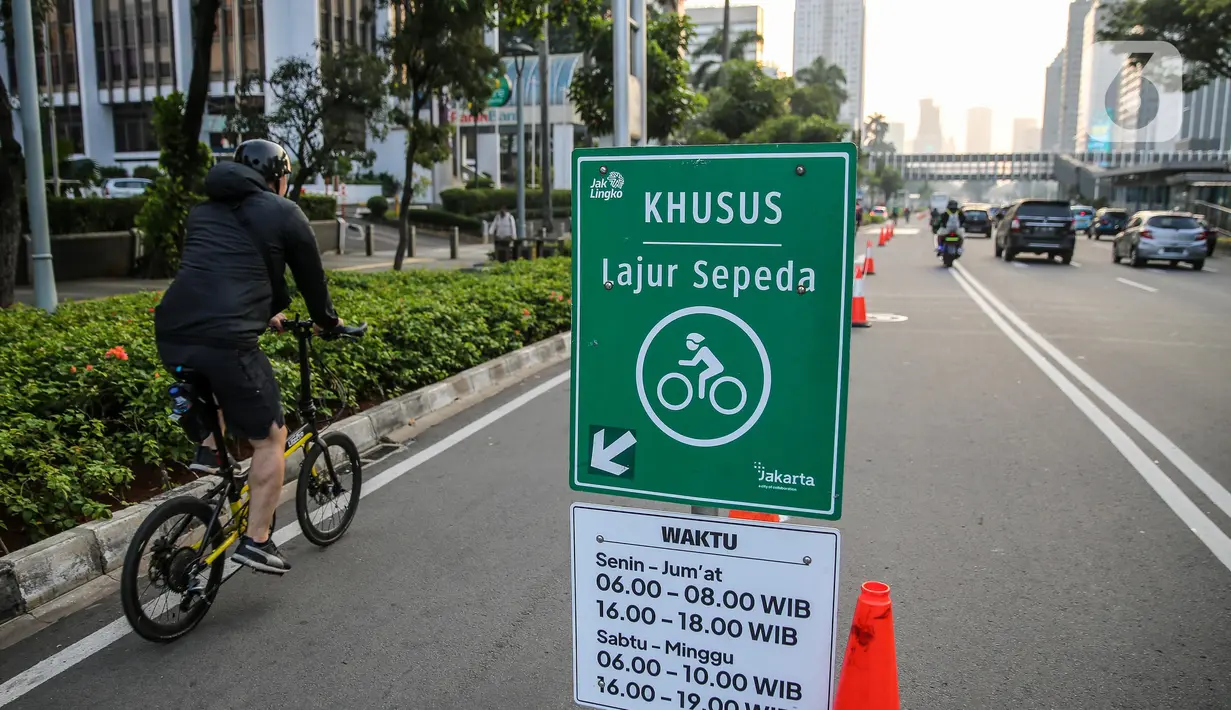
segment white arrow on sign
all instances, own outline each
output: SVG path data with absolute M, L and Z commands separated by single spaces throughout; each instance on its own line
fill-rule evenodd
M 594 434 L 590 466 L 601 471 L 618 476 L 628 471 L 629 468 L 613 461 L 615 457 L 620 455 L 636 443 L 636 439 L 631 431 L 627 431 L 608 446 L 605 441 L 605 429 L 600 429 Z

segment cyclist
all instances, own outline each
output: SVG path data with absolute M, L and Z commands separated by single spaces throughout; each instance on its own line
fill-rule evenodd
M 276 143 L 260 139 L 245 141 L 236 148 L 233 161 L 216 164 L 204 179 L 207 201 L 193 208 L 187 217 L 180 269 L 155 311 L 155 338 L 161 360 L 174 372 L 178 366 L 191 369 L 208 382 L 227 424 L 250 441 L 254 451 L 249 472 L 249 526 L 231 558 L 236 562 L 266 573 L 283 574 L 291 568 L 269 536 L 283 480 L 286 432 L 279 389 L 272 366 L 258 347 L 258 338 L 267 327 L 282 333 L 285 315 L 280 312 L 291 302 L 283 272 L 289 266 L 318 331 L 343 332 L 349 330 L 333 309 L 314 231 L 299 206 L 284 197 L 292 167 L 286 151 Z M 190 469 L 210 473 L 218 469 L 217 447 L 224 445 L 210 437 L 199 445 Z
M 679 361 L 679 365 L 686 367 L 692 367 L 703 363 L 706 367 L 700 374 L 698 380 L 698 394 L 700 399 L 705 399 L 707 382 L 723 372 L 725 368 L 708 346 L 700 346 L 705 337 L 697 333 L 690 333 L 686 338 L 686 348 L 697 353 L 693 358 Z

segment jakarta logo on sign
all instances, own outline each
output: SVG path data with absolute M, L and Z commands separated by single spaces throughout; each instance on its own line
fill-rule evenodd
M 575 489 L 695 504 L 837 519 L 840 515 L 853 257 L 854 146 L 850 144 L 586 149 L 574 151 L 575 209 L 573 229 L 574 315 L 570 483 Z

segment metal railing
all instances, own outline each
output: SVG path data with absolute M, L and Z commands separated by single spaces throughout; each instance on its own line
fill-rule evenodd
M 1203 216 L 1209 227 L 1213 229 L 1221 236 L 1231 236 L 1231 209 L 1218 205 L 1198 200 L 1191 200 L 1188 205 L 1188 211 Z

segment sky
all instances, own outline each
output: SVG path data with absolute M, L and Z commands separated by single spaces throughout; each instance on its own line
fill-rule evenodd
M 907 147 L 912 145 L 918 127 L 920 99 L 931 98 L 940 106 L 942 127 L 946 137 L 952 137 L 959 152 L 965 148 L 966 111 L 975 106 L 989 107 L 993 113 L 992 150 L 1007 151 L 1011 148 L 1013 118 L 1035 118 L 1041 125 L 1046 69 L 1066 41 L 1069 0 L 866 0 L 864 114 L 883 113 L 888 121 L 906 123 Z M 733 0 L 733 5 L 758 4 L 764 8 L 764 59 L 788 71 L 792 69 L 794 0 Z M 686 0 L 684 8 L 723 5 L 715 0 Z M 955 49 L 943 51 L 946 36 Z

